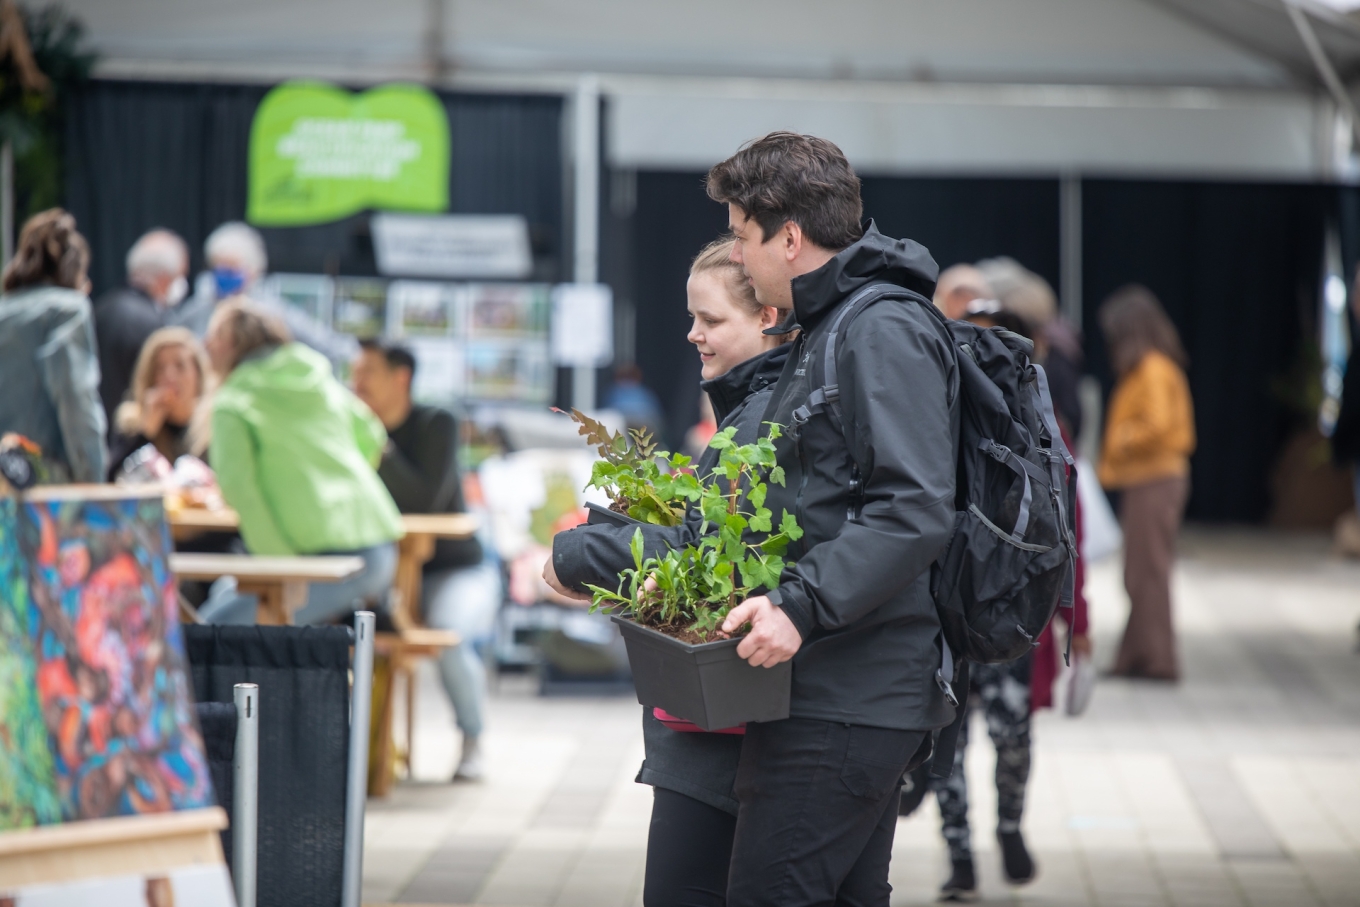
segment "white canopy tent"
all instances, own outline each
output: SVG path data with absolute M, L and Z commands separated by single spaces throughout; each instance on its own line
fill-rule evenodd
M 1315 180 L 1345 178 L 1351 173 L 1347 95 L 1334 89 L 1360 81 L 1360 23 L 1341 10 L 1344 0 L 1062 0 L 844 0 L 840 3 L 696 0 L 682 4 L 628 0 L 393 0 L 380 4 L 357 0 L 68 0 L 101 56 L 100 74 L 117 77 L 262 81 L 318 76 L 357 85 L 400 78 L 478 89 L 574 91 L 583 73 L 599 74 L 599 90 L 611 101 L 604 152 L 615 167 L 699 169 L 726 155 L 741 141 L 773 128 L 798 129 L 833 137 L 866 172 L 1035 173 L 1076 172 Z M 1297 4 L 1321 54 L 1312 54 L 1285 4 Z M 1329 92 L 1327 66 L 1337 75 Z

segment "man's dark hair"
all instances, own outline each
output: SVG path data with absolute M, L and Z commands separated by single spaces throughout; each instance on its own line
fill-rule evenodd
M 767 241 L 789 221 L 796 223 L 810 242 L 825 249 L 839 251 L 863 237 L 860 180 L 837 145 L 821 138 L 784 131 L 773 132 L 742 147 L 735 155 L 711 168 L 706 181 L 708 196 L 719 203 L 733 203 L 762 228 L 762 241 Z
M 403 345 L 375 338 L 364 338 L 359 341 L 360 348 L 366 352 L 372 352 L 382 356 L 389 368 L 405 368 L 414 376 L 416 368 L 416 360 L 410 349 Z

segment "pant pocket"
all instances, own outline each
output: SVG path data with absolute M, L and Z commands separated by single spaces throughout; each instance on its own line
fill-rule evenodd
M 923 732 L 856 726 L 849 727 L 846 753 L 841 772 L 841 782 L 852 795 L 869 800 L 881 800 L 901 784 L 904 773 L 921 743 Z

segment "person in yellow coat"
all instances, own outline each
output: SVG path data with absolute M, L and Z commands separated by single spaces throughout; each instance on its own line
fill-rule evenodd
M 1170 583 L 1176 541 L 1189 490 L 1189 458 L 1196 444 L 1192 401 L 1185 372 L 1188 360 L 1176 330 L 1155 296 L 1145 287 L 1130 285 L 1115 292 L 1103 303 L 1098 317 L 1117 382 L 1109 404 L 1098 476 L 1104 488 L 1120 492 L 1120 518 L 1125 544 L 1125 584 L 1132 607 L 1112 674 L 1175 681 L 1180 676 L 1173 622 Z

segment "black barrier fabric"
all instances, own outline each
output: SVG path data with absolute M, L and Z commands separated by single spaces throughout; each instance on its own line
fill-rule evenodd
M 1200 446 L 1194 459 L 1189 517 L 1206 521 L 1260 521 L 1268 511 L 1271 472 L 1282 444 L 1297 423 L 1281 389 L 1315 337 L 1323 232 L 1335 206 L 1335 188 L 1306 185 L 1089 179 L 1083 181 L 1084 320 L 1091 367 L 1109 393 L 1112 383 L 1095 316 L 1101 301 L 1124 282 L 1144 282 L 1163 300 L 1184 336 L 1192 361 L 1190 372 Z M 637 361 L 667 410 L 667 441 L 675 445 L 697 418 L 699 364 L 686 335 L 685 282 L 689 263 L 700 248 L 726 228 L 726 209 L 706 199 L 702 173 L 638 172 L 628 205 L 604 222 L 606 278 L 635 302 Z M 1060 272 L 1059 182 L 1054 179 L 910 178 L 864 177 L 864 211 L 888 235 L 909 237 L 925 244 L 941 266 L 1008 254 L 1057 286 Z M 1349 263 L 1360 246 L 1360 202 L 1353 193 L 1341 223 Z
M 1186 516 L 1197 520 L 1254 522 L 1265 518 L 1270 505 L 1270 476 L 1284 440 L 1299 427 L 1300 416 L 1290 411 L 1286 387 L 1291 370 L 1303 370 L 1308 343 L 1315 343 L 1325 226 L 1335 203 L 1334 189 L 1304 185 L 1087 180 L 1083 182 L 1084 294 L 1088 365 L 1109 390 L 1113 383 L 1097 320 L 1098 307 L 1110 292 L 1131 281 L 1146 285 L 1159 297 L 1180 332 L 1191 361 L 1188 375 L 1195 407 L 1198 448 L 1192 462 L 1192 489 Z
M 336 907 L 341 901 L 348 743 L 350 630 L 346 628 L 184 626 L 196 696 L 200 702 L 233 702 L 233 685 L 248 681 L 259 685 L 259 779 L 258 900 L 259 907 Z
M 237 724 L 237 717 L 234 703 L 209 702 L 199 701 L 196 707 L 198 720 L 203 740 L 211 778 L 218 803 L 227 812 L 229 819 L 233 817 L 234 768 L 235 739 Z M 221 832 L 223 850 L 228 867 L 232 865 L 231 831 L 230 826 Z
M 66 202 L 92 247 L 91 277 L 96 294 L 123 282 L 125 253 L 140 234 L 158 225 L 175 230 L 189 243 L 194 271 L 202 267 L 202 241 L 219 223 L 245 218 L 248 141 L 254 111 L 270 86 L 95 80 L 72 95 L 67 112 Z M 529 222 L 537 279 L 555 280 L 561 277 L 563 206 L 561 135 L 562 98 L 556 96 L 440 93 L 450 124 L 450 212 L 523 214 Z M 376 273 L 366 213 L 326 225 L 263 229 L 273 271 L 365 276 Z

